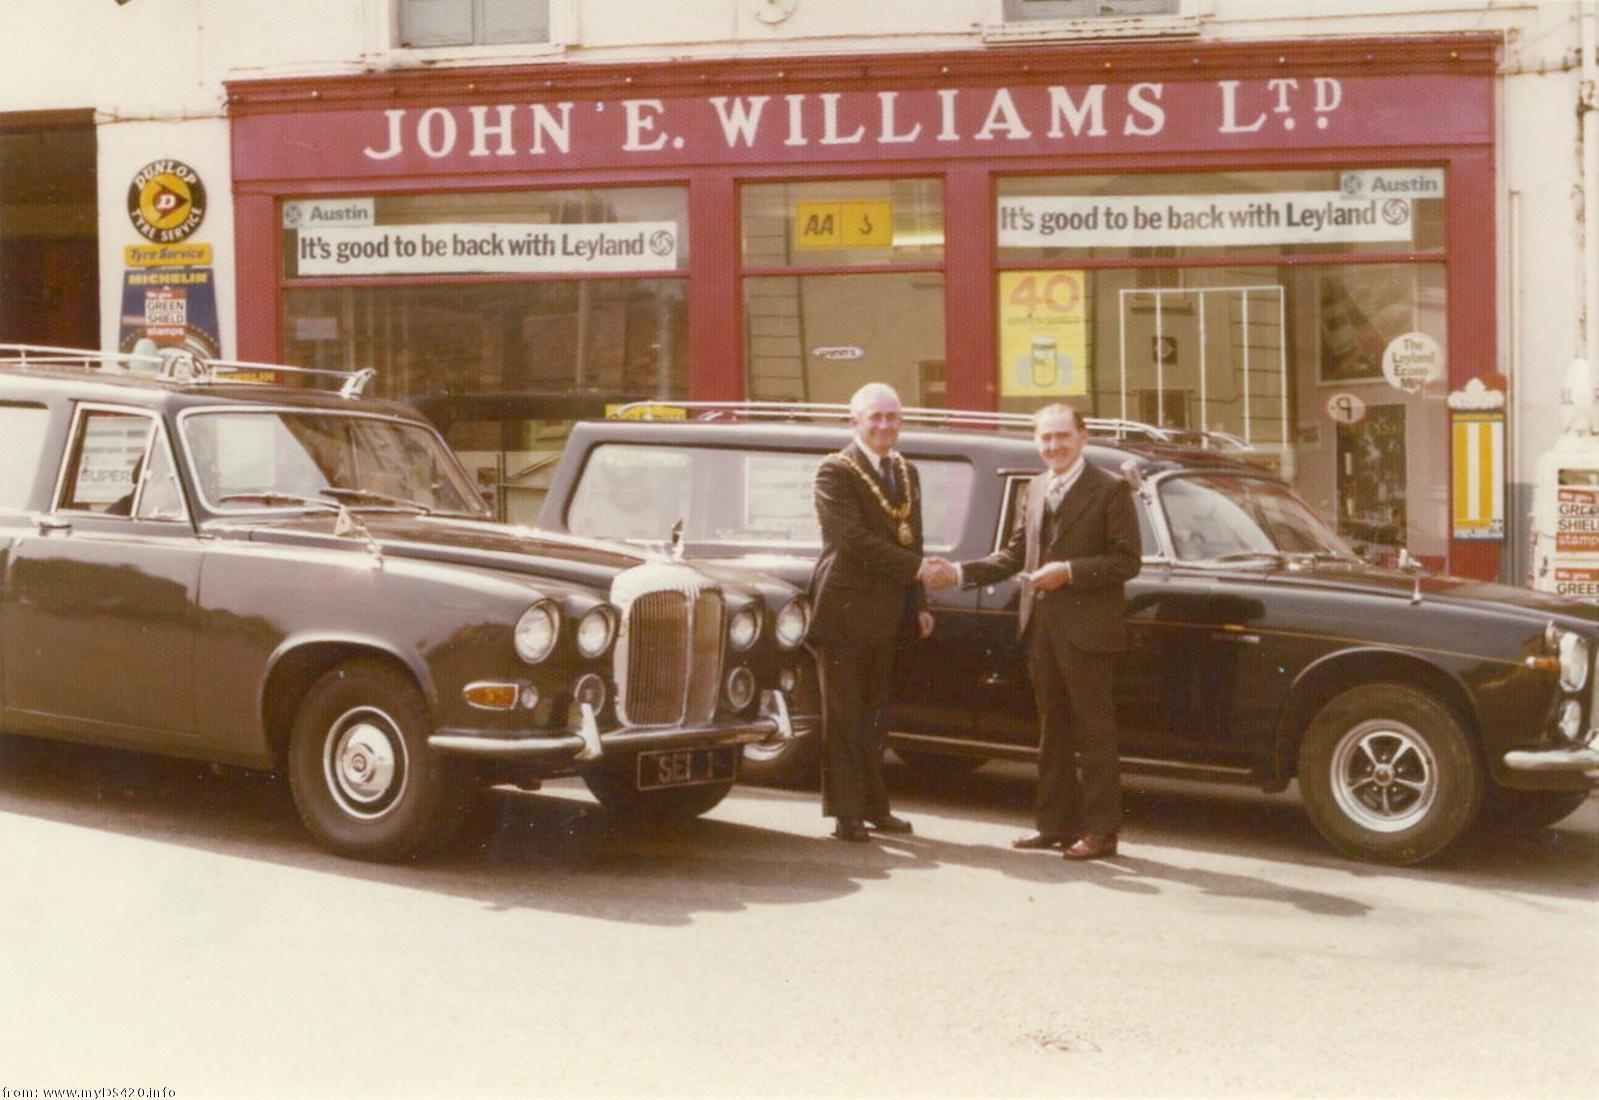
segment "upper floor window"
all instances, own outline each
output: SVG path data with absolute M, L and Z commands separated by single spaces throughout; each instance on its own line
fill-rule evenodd
M 490 45 L 549 42 L 550 38 L 550 0 L 399 0 L 400 42 L 405 47 L 429 47 L 467 45 Z
M 1005 0 L 1004 8 L 1006 20 L 1042 19 L 1046 20 L 1172 14 L 1180 14 L 1180 0 Z

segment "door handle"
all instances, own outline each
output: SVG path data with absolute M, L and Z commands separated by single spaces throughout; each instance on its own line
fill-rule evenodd
M 982 686 L 993 687 L 1002 685 L 1010 682 L 1009 678 L 1004 674 L 997 672 L 991 672 L 984 675 L 980 682 Z
M 50 517 L 40 517 L 37 522 L 37 526 L 41 535 L 49 535 L 53 533 L 59 533 L 63 534 L 70 533 L 73 525 L 69 520 Z

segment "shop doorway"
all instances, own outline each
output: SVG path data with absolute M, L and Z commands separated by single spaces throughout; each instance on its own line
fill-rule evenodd
M 96 137 L 92 111 L 0 113 L 0 341 L 75 347 L 99 347 L 99 329 Z

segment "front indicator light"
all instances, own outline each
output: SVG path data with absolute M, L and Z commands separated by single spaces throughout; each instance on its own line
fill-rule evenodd
M 467 685 L 463 690 L 463 698 L 468 705 L 478 709 L 496 711 L 507 711 L 516 708 L 523 692 L 521 686 L 513 682 L 499 682 L 479 681 Z
M 559 629 L 559 611 L 552 602 L 542 601 L 525 610 L 515 626 L 514 643 L 517 654 L 524 661 L 530 664 L 537 664 L 546 659 L 554 649 Z
M 793 693 L 798 683 L 798 676 L 795 670 L 791 668 L 784 668 L 779 675 L 779 685 L 785 693 Z
M 1581 725 L 1581 704 L 1575 700 L 1565 700 L 1560 709 L 1558 723 L 1559 732 L 1566 738 L 1573 741 L 1577 740 Z
M 748 707 L 755 697 L 755 678 L 750 669 L 744 666 L 740 666 L 731 671 L 726 679 L 725 696 L 728 706 L 735 711 L 741 711 Z

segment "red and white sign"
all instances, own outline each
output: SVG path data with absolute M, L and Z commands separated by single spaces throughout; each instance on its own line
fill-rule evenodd
M 1564 486 L 1558 489 L 1555 543 L 1556 553 L 1599 553 L 1599 489 Z
M 833 91 L 789 91 L 781 85 L 749 93 L 569 100 L 551 92 L 538 101 L 507 92 L 498 102 L 399 105 L 316 112 L 314 127 L 300 110 L 263 113 L 240 111 L 234 119 L 235 180 L 410 177 L 415 175 L 692 164 L 853 162 L 872 158 L 935 159 L 1311 148 L 1335 145 L 1365 148 L 1491 141 L 1492 84 L 1472 75 L 1420 74 L 1367 77 L 1298 76 L 1106 83 L 927 86 Z

